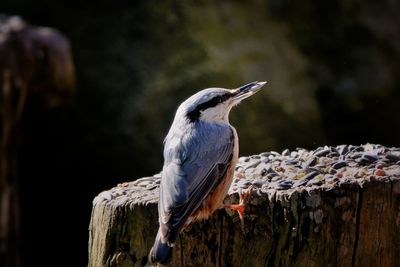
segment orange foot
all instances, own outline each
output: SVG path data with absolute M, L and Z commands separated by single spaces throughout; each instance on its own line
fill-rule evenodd
M 253 186 L 250 186 L 248 189 L 239 193 L 239 204 L 228 204 L 223 206 L 226 208 L 227 208 L 235 210 L 238 212 L 241 224 L 242 231 L 244 232 L 245 228 L 244 221 L 244 217 L 246 206 L 250 198 L 252 190 L 253 190 Z

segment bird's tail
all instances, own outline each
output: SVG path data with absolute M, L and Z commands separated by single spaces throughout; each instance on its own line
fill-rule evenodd
M 167 244 L 168 243 L 163 243 L 161 240 L 160 234 L 160 230 L 159 230 L 156 237 L 154 244 L 150 251 L 148 258 L 150 263 L 152 264 L 159 263 L 164 265 L 169 263 L 172 257 L 172 247 Z

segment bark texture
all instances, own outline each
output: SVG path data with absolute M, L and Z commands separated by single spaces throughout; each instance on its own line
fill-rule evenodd
M 250 189 L 252 195 L 246 211 L 245 228 L 243 233 L 237 214 L 229 210 L 221 209 L 208 220 L 193 223 L 181 235 L 174 248 L 173 257 L 170 266 L 400 266 L 400 167 L 397 161 L 392 164 L 388 161 L 386 165 L 362 169 L 374 164 L 370 163 L 359 166 L 347 167 L 347 171 L 361 169 L 365 171 L 365 176 L 343 177 L 329 187 L 327 182 L 309 186 L 305 184 L 282 189 L 267 180 L 262 184 L 253 177 L 246 176 L 238 179 L 248 163 L 260 159 L 254 156 L 248 161 L 242 158 L 238 165 L 235 180 L 225 202 L 238 202 L 238 192 Z M 147 255 L 153 243 L 158 226 L 157 205 L 159 174 L 127 183 L 122 184 L 100 194 L 94 200 L 90 227 L 89 250 L 89 267 L 106 266 L 120 267 L 143 266 L 147 264 Z

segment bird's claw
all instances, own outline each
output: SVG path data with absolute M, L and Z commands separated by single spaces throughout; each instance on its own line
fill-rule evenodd
M 251 186 L 245 190 L 241 191 L 239 194 L 239 204 L 232 204 L 224 205 L 225 208 L 227 208 L 235 210 L 238 212 L 241 224 L 241 228 L 244 233 L 245 231 L 245 227 L 244 218 L 246 207 L 246 205 L 249 201 L 253 190 L 253 186 Z

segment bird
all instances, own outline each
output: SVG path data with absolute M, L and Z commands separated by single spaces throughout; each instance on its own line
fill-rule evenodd
M 216 210 L 220 208 L 232 182 L 235 166 L 237 162 L 239 149 L 238 136 L 235 129 L 229 122 L 229 114 L 232 108 L 238 104 L 244 99 L 257 93 L 266 83 L 254 81 L 235 89 L 215 88 L 204 89 L 191 96 L 178 107 L 173 122 L 165 139 L 163 152 L 164 160 L 160 183 L 158 209 L 159 221 L 159 227 L 154 244 L 149 253 L 148 258 L 150 264 L 168 264 L 172 257 L 172 250 L 175 242 L 181 231 L 194 221 L 206 219 Z M 239 213 L 243 212 L 243 200 L 237 205 L 229 205 L 230 208 L 236 209 Z

